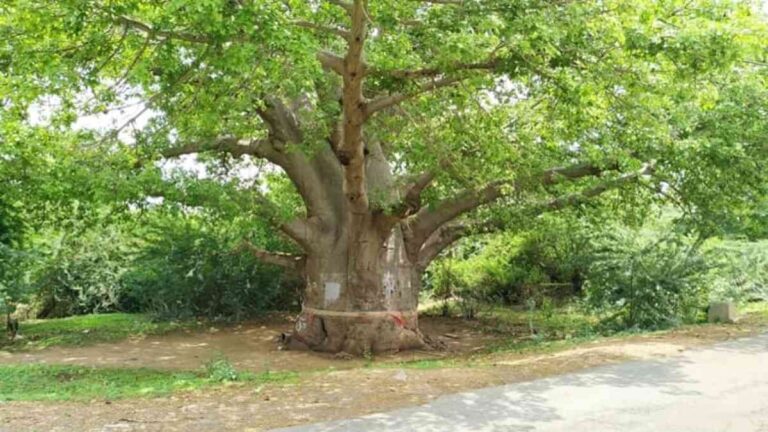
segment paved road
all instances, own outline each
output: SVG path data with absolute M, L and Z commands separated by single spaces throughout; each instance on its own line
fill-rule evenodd
M 348 420 L 280 430 L 284 432 L 359 432 L 470 432 L 564 431 L 571 432 L 716 432 L 768 432 L 768 335 L 730 342 L 703 349 L 687 351 L 678 356 L 659 360 L 629 362 L 531 382 L 508 385 L 442 397 L 427 405 Z

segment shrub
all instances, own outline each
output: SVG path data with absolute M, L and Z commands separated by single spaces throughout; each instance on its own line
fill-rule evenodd
M 617 227 L 593 239 L 592 247 L 594 251 L 593 261 L 589 268 L 586 284 L 587 301 L 590 306 L 608 316 L 607 321 L 622 328 L 639 328 L 648 329 L 661 328 L 695 320 L 707 299 L 706 273 L 709 267 L 697 246 L 690 238 L 665 232 L 661 233 L 650 230 L 633 230 Z
M 433 265 L 432 278 L 432 298 L 443 301 L 442 310 L 443 315 L 449 315 L 449 299 L 455 299 L 461 315 L 465 319 L 475 319 L 482 305 L 490 302 L 492 295 L 487 289 L 488 285 L 485 274 L 475 271 L 471 266 L 471 262 L 452 259 L 445 259 Z
M 125 309 L 150 312 L 164 318 L 206 317 L 212 319 L 240 320 L 268 310 L 291 308 L 296 302 L 295 280 L 277 268 L 263 264 L 246 251 L 235 251 L 243 235 L 230 225 L 212 223 L 196 218 L 177 218 L 157 221 L 145 233 L 145 242 L 124 279 L 129 291 L 122 304 Z
M 474 244 L 458 248 L 458 256 L 470 248 L 465 260 L 444 258 L 431 267 L 426 286 L 434 290 L 433 296 L 442 297 L 447 279 L 453 278 L 449 285 L 455 285 L 454 290 L 463 290 L 465 298 L 475 297 L 484 301 L 503 302 L 509 304 L 524 304 L 532 297 L 538 305 L 550 297 L 557 298 L 569 297 L 579 293 L 588 262 L 588 239 L 589 229 L 587 225 L 573 218 L 558 218 L 549 216 L 541 218 L 536 229 L 520 232 L 509 232 L 487 237 L 477 252 Z M 448 262 L 447 267 L 443 266 L 442 262 Z
M 710 296 L 711 300 L 741 302 L 759 300 L 768 301 L 768 241 L 750 242 L 729 240 L 731 241 L 719 241 L 712 245 L 709 254 L 712 258 L 713 268 L 710 274 L 712 288 Z
M 133 251 L 122 231 L 117 227 L 67 232 L 52 236 L 53 240 L 39 248 L 45 252 L 33 258 L 34 262 L 30 277 L 31 290 L 35 293 L 38 315 L 47 318 L 93 313 L 99 313 L 117 311 L 126 289 L 123 279 Z

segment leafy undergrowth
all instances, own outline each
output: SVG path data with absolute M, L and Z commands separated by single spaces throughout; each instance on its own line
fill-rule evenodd
M 676 329 L 702 327 L 708 325 L 705 321 L 695 324 L 663 330 L 617 329 L 600 321 L 598 317 L 585 313 L 574 304 L 561 307 L 530 310 L 493 305 L 488 305 L 479 308 L 474 322 L 479 330 L 501 336 L 498 340 L 491 343 L 483 353 L 498 352 L 543 353 L 562 350 L 599 339 L 628 337 L 639 334 L 659 334 Z M 740 322 L 757 328 L 768 327 L 768 301 L 744 304 L 739 309 Z M 440 361 L 416 361 L 413 366 L 418 368 L 450 366 L 453 362 Z M 423 311 L 422 315 L 439 315 L 443 313 L 443 305 L 437 305 Z M 448 311 L 451 316 L 460 316 L 460 311 L 456 304 L 449 304 Z
M 521 340 L 550 340 L 569 339 L 575 337 L 591 336 L 600 334 L 600 323 L 597 317 L 584 313 L 577 306 L 569 305 L 558 307 L 538 308 L 532 311 L 523 308 L 495 305 L 485 305 L 479 307 L 473 320 L 479 329 L 485 332 Z M 436 305 L 421 312 L 421 315 L 430 315 L 435 316 L 443 314 L 443 305 Z M 447 311 L 450 316 L 459 317 L 461 313 L 460 307 L 454 303 L 449 303 Z
M 194 390 L 224 385 L 260 385 L 270 383 L 287 383 L 295 381 L 299 375 L 291 372 L 234 373 L 224 378 L 211 370 L 196 372 L 175 372 L 146 369 L 106 368 L 96 368 L 79 366 L 47 365 L 16 365 L 0 366 L 0 401 L 64 401 L 113 400 L 125 398 L 166 396 L 174 392 Z
M 764 302 L 758 302 L 748 303 L 740 308 L 739 311 L 741 315 L 741 321 L 752 324 L 761 325 L 768 325 L 768 301 Z
M 58 319 L 36 320 L 22 322 L 20 326 L 19 338 L 12 342 L 4 338 L 0 338 L 0 349 L 15 351 L 29 349 L 39 349 L 54 346 L 73 346 L 104 342 L 112 342 L 134 337 L 165 333 L 179 329 L 192 328 L 198 324 L 194 322 L 163 322 L 153 321 L 148 315 L 117 313 L 111 314 L 99 314 L 76 316 Z

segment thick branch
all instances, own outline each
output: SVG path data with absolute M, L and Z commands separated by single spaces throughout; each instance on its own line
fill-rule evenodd
M 191 143 L 180 146 L 170 148 L 162 151 L 161 156 L 168 158 L 178 157 L 182 155 L 213 151 L 225 152 L 237 157 L 244 155 L 252 155 L 264 157 L 270 149 L 270 142 L 266 139 L 239 139 L 233 136 L 221 136 L 210 142 L 202 143 Z
M 420 210 L 421 206 L 421 195 L 424 189 L 433 181 L 436 176 L 436 171 L 426 171 L 415 178 L 408 186 L 406 190 L 402 201 L 399 206 L 395 210 L 395 214 L 400 217 L 406 217 Z
M 411 241 L 420 246 L 431 234 L 445 224 L 463 214 L 483 205 L 494 201 L 502 197 L 507 190 L 516 190 L 526 183 L 519 180 L 513 183 L 506 181 L 498 181 L 491 183 L 480 189 L 468 189 L 442 201 L 434 206 L 427 207 L 420 210 L 412 218 L 410 225 Z M 568 180 L 573 180 L 585 177 L 599 175 L 607 169 L 612 169 L 618 166 L 612 164 L 607 167 L 600 167 L 587 163 L 562 167 L 556 167 L 545 170 L 531 178 L 537 183 L 544 185 L 549 185 Z
M 263 120 L 269 127 L 271 136 L 276 142 L 273 146 L 275 150 L 266 156 L 269 161 L 281 167 L 289 177 L 301 196 L 307 208 L 308 217 L 318 216 L 323 222 L 328 222 L 331 214 L 331 201 L 323 187 L 323 183 L 320 174 L 308 156 L 300 149 L 288 147 L 301 145 L 303 138 L 302 132 L 295 114 L 278 98 L 267 98 L 266 107 L 258 111 Z
M 262 262 L 279 266 L 300 273 L 304 271 L 305 255 L 297 255 L 278 252 L 273 252 L 260 249 L 247 240 L 243 240 L 236 250 L 247 250 L 258 259 Z
M 459 6 L 464 4 L 464 0 L 416 0 L 425 3 L 434 4 Z
M 487 233 L 505 229 L 506 223 L 502 220 L 497 219 L 482 222 L 477 224 L 457 223 L 446 223 L 430 234 L 418 251 L 416 261 L 418 265 L 424 268 L 444 250 L 460 239 L 472 234 Z M 566 207 L 580 204 L 606 192 L 623 186 L 636 180 L 645 175 L 651 175 L 654 171 L 653 164 L 644 164 L 640 170 L 620 176 L 574 194 L 567 195 L 543 202 L 526 209 L 524 213 L 531 217 L 547 212 L 560 210 Z
M 367 35 L 367 14 L 365 10 L 365 0 L 355 0 L 350 14 L 351 24 L 351 33 L 344 62 L 342 97 L 343 109 L 342 140 L 337 152 L 338 159 L 344 167 L 344 182 L 343 187 L 346 198 L 352 212 L 361 215 L 367 211 L 369 203 L 366 189 L 365 170 L 365 160 L 363 138 L 363 124 L 366 120 L 363 93 L 363 83 L 365 66 L 362 60 L 365 40 Z
M 597 176 L 608 170 L 614 170 L 619 168 L 618 162 L 613 161 L 607 164 L 599 166 L 591 163 L 585 163 L 572 165 L 564 167 L 555 167 L 545 170 L 537 177 L 537 181 L 543 185 L 550 185 L 555 184 L 563 180 L 580 178 L 590 176 Z
M 330 52 L 326 51 L 321 51 L 316 54 L 318 61 L 322 64 L 324 68 L 332 70 L 340 75 L 345 74 L 344 59 Z
M 423 208 L 411 218 L 409 225 L 410 229 L 409 241 L 417 248 L 423 244 L 429 236 L 443 225 L 459 216 L 480 206 L 491 202 L 502 196 L 502 191 L 506 182 L 494 182 L 480 189 L 468 189 L 452 197 L 442 201 L 436 205 Z
M 418 251 L 416 261 L 417 266 L 424 269 L 444 250 L 460 239 L 469 235 L 474 234 L 487 233 L 502 229 L 503 225 L 502 221 L 493 220 L 475 224 L 463 223 L 452 223 L 444 225 L 430 235 Z
M 352 3 L 342 0 L 326 0 L 330 3 L 337 6 L 342 8 L 350 14 L 352 13 L 353 5 Z
M 543 213 L 548 211 L 559 210 L 565 207 L 579 204 L 608 191 L 617 188 L 634 181 L 645 175 L 651 175 L 654 171 L 654 165 L 648 162 L 639 170 L 635 172 L 626 174 L 611 180 L 600 183 L 595 186 L 580 192 L 560 197 L 534 206 L 530 211 L 536 214 Z

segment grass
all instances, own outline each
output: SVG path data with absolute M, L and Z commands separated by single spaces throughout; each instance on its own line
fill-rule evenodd
M 54 346 L 74 346 L 105 342 L 113 342 L 136 336 L 141 336 L 166 333 L 174 330 L 193 327 L 198 324 L 191 322 L 156 322 L 146 315 L 136 314 L 115 313 L 111 314 L 99 314 L 76 316 L 58 319 L 36 320 L 22 322 L 19 333 L 22 337 L 12 342 L 0 337 L 0 349 L 15 351 L 30 349 L 39 349 Z
M 52 365 L 0 365 L 0 401 L 67 401 L 112 400 L 127 398 L 166 396 L 175 392 L 193 390 L 233 384 L 230 380 L 222 381 L 203 372 L 174 372 L 149 369 L 97 368 L 78 366 Z M 260 385 L 270 383 L 287 383 L 295 381 L 299 375 L 289 372 L 264 372 L 259 374 L 247 373 L 238 373 L 234 383 L 238 385 Z

